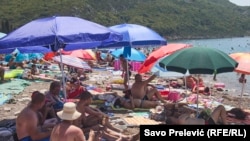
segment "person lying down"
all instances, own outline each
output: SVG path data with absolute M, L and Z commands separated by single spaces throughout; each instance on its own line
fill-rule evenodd
M 127 99 L 123 97 L 117 96 L 116 97 L 113 101 L 112 103 L 114 108 L 124 108 L 129 109 L 142 108 L 146 109 L 155 108 L 157 106 L 163 104 L 159 101 L 156 101 L 140 99 L 135 99 L 131 96 L 133 95 L 129 95 L 129 98 Z M 171 102 L 167 103 L 165 103 L 165 105 L 167 104 L 171 104 Z

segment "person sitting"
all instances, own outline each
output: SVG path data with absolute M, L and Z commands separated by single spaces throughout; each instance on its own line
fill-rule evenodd
M 80 94 L 84 91 L 85 91 L 85 87 L 81 85 L 81 84 L 80 80 L 76 77 L 72 77 L 69 83 L 67 83 L 67 87 L 66 89 L 67 95 L 67 99 L 75 99 L 79 98 Z
M 46 96 L 47 102 L 51 103 L 55 111 L 56 112 L 62 110 L 64 102 L 63 101 L 60 96 L 61 88 L 61 83 L 57 81 L 53 81 L 50 85 L 49 91 L 46 94 Z
M 146 108 L 144 109 L 151 108 L 155 108 L 157 105 L 162 104 L 158 101 L 147 100 L 139 99 L 134 99 L 132 95 L 129 95 L 129 99 L 127 99 L 123 97 L 118 96 L 114 99 L 113 104 L 114 102 L 113 106 L 116 108 L 124 107 L 124 108 L 128 109 L 132 109 L 132 110 L 136 108 Z
M 86 134 L 89 130 L 90 129 L 94 129 L 103 131 L 102 137 L 105 139 L 110 140 L 118 140 L 121 136 L 121 139 L 126 140 L 136 140 L 137 137 L 138 139 L 139 134 L 134 134 L 136 135 L 129 136 L 122 134 L 120 134 L 121 130 L 111 125 L 109 121 L 108 115 L 107 115 L 99 110 L 100 109 L 93 108 L 89 106 L 92 102 L 92 96 L 90 92 L 86 91 L 84 91 L 80 96 L 80 100 L 77 104 L 77 110 L 82 113 L 82 116 L 74 122 L 74 126 L 75 125 L 82 128 Z
M 77 69 L 77 77 L 78 77 L 80 81 L 88 80 L 89 79 L 87 75 L 84 71 L 83 69 Z
M 53 128 L 51 135 L 51 141 L 86 141 L 85 137 L 81 129 L 78 127 L 74 125 L 72 125 L 73 121 L 77 119 L 81 116 L 81 113 L 76 110 L 76 104 L 71 102 L 68 102 L 64 104 L 63 109 L 62 111 L 57 112 L 58 117 L 63 120 L 61 122 Z M 89 138 L 88 141 L 93 141 L 97 140 L 98 136 L 96 136 L 95 132 L 91 131 L 90 133 L 91 133 Z
M 149 100 L 154 100 L 153 98 L 154 96 L 163 103 L 168 103 L 168 101 L 163 99 L 163 98 L 160 94 L 158 90 L 152 85 L 149 84 L 149 82 L 150 82 L 154 79 L 155 79 L 157 75 L 155 74 L 154 74 L 146 80 L 144 80 L 143 82 L 142 77 L 140 74 L 136 74 L 135 77 L 135 81 L 132 86 L 131 91 L 131 93 L 134 99 Z M 151 88 L 150 90 L 148 87 L 149 85 Z
M 58 122 L 56 117 L 55 112 L 53 108 L 51 103 L 46 103 L 46 99 L 45 98 L 45 103 L 42 108 L 38 110 L 37 114 L 39 121 L 39 123 L 38 121 L 40 127 L 42 128 L 40 129 L 46 128 L 50 128 L 52 127 Z M 35 96 L 35 95 L 41 93 L 38 91 L 36 91 L 32 93 L 31 98 Z
M 187 85 L 186 83 L 187 88 L 190 88 L 192 92 L 196 93 L 199 88 L 199 92 L 204 93 L 202 92 L 209 93 L 209 91 L 208 87 L 205 87 L 203 80 L 199 75 L 198 78 L 198 79 L 194 77 L 191 75 L 189 75 L 186 79 L 186 81 Z
M 39 92 L 35 92 L 38 93 L 34 95 L 31 99 L 31 101 L 28 105 L 28 106 L 23 109 L 17 117 L 16 120 L 16 131 L 18 139 L 18 140 L 23 141 L 30 141 L 34 140 L 39 141 L 49 141 L 49 139 L 51 132 L 50 130 L 47 130 L 43 132 L 39 130 L 38 125 L 39 125 L 38 120 L 39 122 L 37 114 L 38 110 L 42 108 L 45 102 L 45 95 Z
M 4 78 L 5 70 L 3 66 L 2 65 L 1 63 L 0 68 L 0 83 L 3 83 L 4 82 Z
M 32 63 L 31 70 L 31 75 L 39 75 L 40 74 L 39 70 L 34 63 L 33 65 Z
M 226 119 L 227 115 L 227 113 L 224 106 L 220 105 L 213 110 L 213 111 L 210 116 L 208 116 L 205 118 L 201 118 L 202 116 L 198 116 L 201 117 L 199 118 L 192 116 L 190 115 L 192 114 L 185 114 L 177 115 L 177 117 L 171 116 L 167 117 L 166 123 L 168 124 L 181 125 L 213 125 L 221 123 L 222 124 L 228 124 Z
M 15 61 L 14 62 L 15 58 L 16 57 L 12 57 L 9 61 L 7 65 L 9 68 L 10 69 L 16 69 L 17 67 L 17 65 Z

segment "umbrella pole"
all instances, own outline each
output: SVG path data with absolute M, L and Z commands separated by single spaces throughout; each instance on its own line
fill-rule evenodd
M 199 95 L 199 75 L 197 78 L 197 84 L 198 82 L 197 86 L 198 84 L 197 89 L 197 113 L 196 117 L 200 116 L 199 115 L 199 106 L 198 108 L 199 101 L 199 97 L 198 99 Z
M 243 95 L 245 87 L 245 77 L 243 77 L 243 81 L 242 86 L 241 94 L 239 102 L 239 108 L 241 108 L 241 105 L 242 101 L 241 103 Z
M 67 99 L 66 89 L 65 84 L 65 79 L 64 72 L 63 67 L 64 69 L 62 61 L 62 56 L 61 49 L 59 49 L 60 59 L 60 66 L 62 77 L 63 88 L 64 98 Z
M 129 90 L 129 71 L 128 64 L 128 60 L 126 61 L 127 63 L 126 62 L 127 67 L 126 68 L 127 76 L 123 76 L 126 77 L 127 77 L 127 85 Z

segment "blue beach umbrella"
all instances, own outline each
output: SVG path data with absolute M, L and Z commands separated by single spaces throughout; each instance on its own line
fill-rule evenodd
M 106 43 L 110 43 L 122 40 L 122 35 L 111 30 L 106 27 L 96 23 L 82 19 L 77 17 L 63 16 L 54 16 L 52 17 L 43 18 L 34 20 L 22 26 L 14 31 L 10 33 L 0 40 L 0 49 L 16 48 L 23 47 L 40 46 L 51 47 L 52 50 L 57 50 L 60 48 L 65 48 L 65 50 L 73 48 L 93 48 L 101 45 Z
M 131 54 L 130 56 L 126 56 L 126 54 L 124 52 L 125 47 L 118 49 L 111 52 L 111 56 L 112 55 L 116 58 L 120 58 L 118 57 L 122 54 L 125 58 L 126 59 L 132 61 L 136 61 L 143 62 L 146 58 L 145 54 L 144 54 L 140 51 L 133 48 L 131 48 Z
M 124 55 L 126 56 L 130 56 L 131 54 L 131 47 L 137 46 L 141 46 L 145 47 L 155 45 L 166 45 L 167 43 L 166 39 L 165 39 L 158 34 L 158 33 L 151 29 L 147 27 L 141 25 L 133 24 L 119 24 L 121 25 L 116 25 L 109 27 L 112 30 L 121 34 L 122 34 L 123 38 L 122 40 L 110 45 L 104 46 L 102 47 L 126 47 L 124 51 Z

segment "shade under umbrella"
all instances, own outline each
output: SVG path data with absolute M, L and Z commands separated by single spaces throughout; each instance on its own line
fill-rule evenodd
M 53 57 L 53 60 L 59 63 L 60 63 L 61 62 L 61 63 L 72 67 L 83 69 L 87 70 L 91 70 L 91 67 L 84 61 L 83 60 L 73 56 L 67 55 L 61 55 L 62 59 L 62 63 L 61 61 L 60 58 L 60 56 L 57 56 Z
M 215 73 L 232 72 L 237 67 L 238 63 L 228 55 L 220 50 L 206 47 L 194 47 L 190 48 L 186 48 L 178 51 L 166 57 L 159 62 L 159 64 L 161 67 L 171 71 L 174 71 L 183 73 L 184 75 L 188 70 L 190 74 L 211 74 Z M 198 98 L 199 96 L 197 94 L 197 117 L 198 115 Z M 197 93 L 199 93 L 199 86 L 198 84 Z

